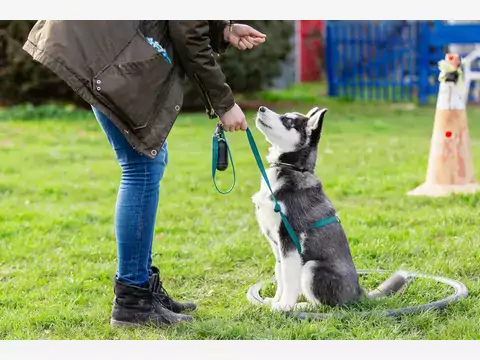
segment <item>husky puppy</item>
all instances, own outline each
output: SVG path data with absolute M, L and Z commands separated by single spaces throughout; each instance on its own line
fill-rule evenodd
M 270 166 L 266 171 L 274 194 L 298 238 L 302 247 L 300 255 L 281 220 L 280 214 L 275 212 L 271 194 L 262 177 L 260 190 L 251 198 L 256 206 L 256 217 L 262 232 L 269 241 L 276 259 L 275 272 L 277 287 L 275 296 L 264 300 L 275 310 L 288 311 L 293 309 L 302 293 L 310 305 L 317 306 L 324 304 L 341 306 L 360 299 L 364 293 L 360 285 L 344 229 L 338 221 L 316 228 L 311 228 L 314 223 L 323 219 L 337 216 L 334 207 L 324 192 L 322 184 L 315 174 L 318 146 L 321 136 L 323 120 L 327 109 L 314 108 L 305 115 L 298 113 L 288 113 L 281 115 L 262 106 L 257 112 L 256 125 L 271 145 L 267 159 Z

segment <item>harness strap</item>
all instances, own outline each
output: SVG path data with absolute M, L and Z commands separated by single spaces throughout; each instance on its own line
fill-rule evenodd
M 314 223 L 311 227 L 313 229 L 322 227 L 332 223 L 341 223 L 340 218 L 336 215 L 332 217 L 325 218 Z

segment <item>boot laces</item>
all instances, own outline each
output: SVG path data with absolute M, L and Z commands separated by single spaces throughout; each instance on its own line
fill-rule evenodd
M 158 275 L 154 275 L 154 280 L 152 286 L 152 292 L 154 296 L 154 298 L 158 299 L 161 303 L 166 303 L 171 306 L 172 304 L 172 300 L 168 293 L 164 287 L 163 284 Z

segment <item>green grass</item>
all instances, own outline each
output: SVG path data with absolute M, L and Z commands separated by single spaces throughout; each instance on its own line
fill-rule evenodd
M 262 98 L 266 101 L 279 102 L 286 101 L 290 101 L 302 103 L 314 103 L 320 97 L 326 96 L 327 92 L 327 83 L 312 82 L 314 83 L 307 83 L 295 84 L 291 87 L 287 89 L 263 91 L 249 95 L 251 97 L 254 99 Z
M 200 114 L 181 115 L 169 138 L 169 165 L 161 186 L 161 198 L 154 240 L 154 263 L 160 266 L 166 288 L 177 298 L 197 301 L 194 323 L 162 329 L 120 330 L 108 326 L 112 299 L 112 279 L 116 266 L 116 252 L 113 226 L 114 206 L 121 172 L 104 135 L 92 115 L 66 112 L 22 122 L 0 112 L 0 298 L 0 339 L 480 339 L 480 234 L 478 230 L 480 195 L 432 199 L 408 197 L 405 193 L 424 181 L 434 114 L 433 108 L 411 109 L 387 105 L 365 105 L 327 100 L 321 102 L 329 107 L 320 148 L 317 172 L 342 219 L 357 268 L 408 269 L 454 278 L 465 283 L 470 291 L 469 298 L 442 311 L 433 311 L 394 318 L 367 318 L 355 315 L 354 311 L 412 305 L 440 299 L 451 292 L 442 285 L 426 281 L 414 282 L 402 296 L 374 304 L 358 304 L 348 309 L 352 317 L 314 322 L 299 321 L 252 306 L 245 300 L 248 286 L 272 276 L 274 261 L 269 245 L 259 232 L 250 198 L 259 188 L 260 176 L 244 133 L 228 134 L 237 170 L 237 186 L 229 196 L 216 193 L 210 177 L 210 144 L 215 122 Z M 480 109 L 472 109 L 468 112 L 477 179 L 480 180 Z M 370 290 L 385 277 L 372 275 L 362 278 L 362 283 Z M 253 131 L 263 157 L 267 152 L 268 145 L 257 130 Z M 219 173 L 220 183 L 224 188 L 230 185 L 230 174 Z M 310 106 L 302 105 L 290 110 L 306 111 Z

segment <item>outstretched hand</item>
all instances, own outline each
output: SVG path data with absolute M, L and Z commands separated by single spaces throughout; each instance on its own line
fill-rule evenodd
M 264 43 L 266 39 L 266 35 L 262 33 L 248 25 L 242 24 L 234 24 L 226 27 L 224 31 L 224 39 L 228 42 L 235 47 L 240 50 L 252 49 L 254 47 Z

